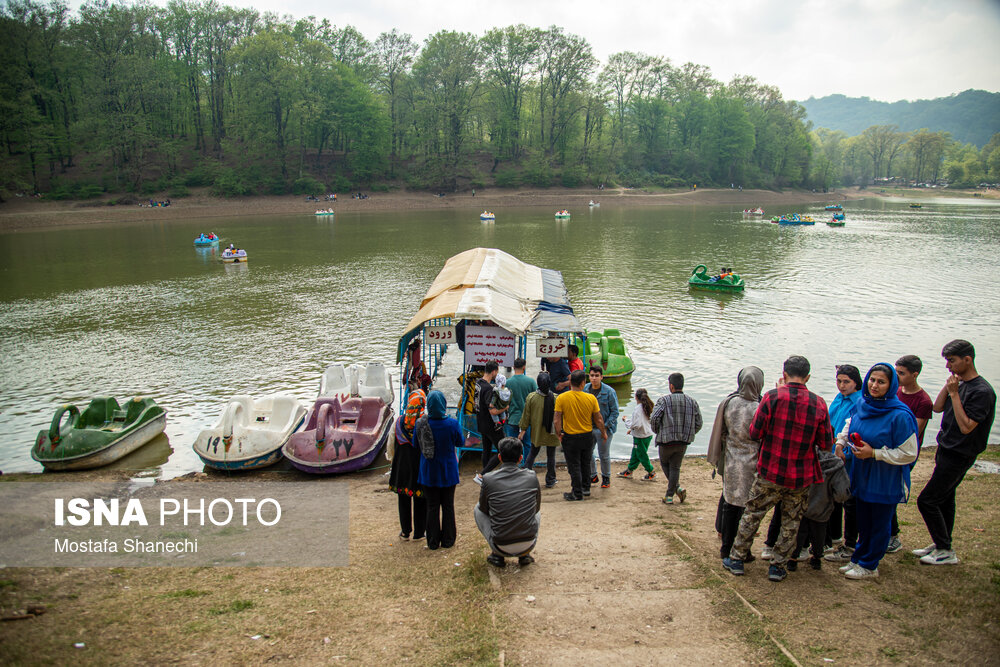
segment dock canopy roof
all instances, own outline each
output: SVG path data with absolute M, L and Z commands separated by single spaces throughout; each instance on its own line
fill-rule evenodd
M 560 272 L 527 264 L 498 249 L 474 248 L 451 257 L 445 264 L 421 302 L 419 310 L 406 327 L 403 338 L 408 340 L 424 323 L 437 318 L 491 320 L 504 329 L 518 335 L 550 332 L 583 333 L 584 329 L 571 308 L 567 291 Z

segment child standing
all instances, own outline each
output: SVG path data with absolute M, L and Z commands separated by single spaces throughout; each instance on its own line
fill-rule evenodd
M 618 477 L 631 478 L 633 472 L 641 464 L 647 473 L 642 480 L 651 481 L 655 479 L 655 473 L 652 465 L 649 460 L 647 451 L 654 434 L 650 423 L 650 419 L 654 406 L 645 388 L 639 388 L 635 394 L 636 406 L 631 416 L 622 418 L 628 430 L 627 432 L 633 436 L 633 446 L 630 460 L 627 469 L 619 473 Z

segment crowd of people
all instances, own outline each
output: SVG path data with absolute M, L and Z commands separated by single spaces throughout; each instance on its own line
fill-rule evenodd
M 765 392 L 763 370 L 751 365 L 738 372 L 736 389 L 718 405 L 709 442 L 708 461 L 723 478 L 716 519 L 722 566 L 735 576 L 743 575 L 758 527 L 768 512 L 774 510 L 760 558 L 769 561 L 768 579 L 780 582 L 808 556 L 809 567 L 821 570 L 824 561 L 838 563 L 843 576 L 855 580 L 875 578 L 884 554 L 902 550 L 896 508 L 910 497 L 910 473 L 920 453 L 926 427 L 934 412 L 941 415 L 933 473 L 916 500 L 933 544 L 912 551 L 926 565 L 958 564 L 952 541 L 956 489 L 985 446 L 995 417 L 996 395 L 990 384 L 976 372 L 973 344 L 955 339 L 941 350 L 950 376 L 934 400 L 917 384 L 923 362 L 912 354 L 872 366 L 863 378 L 855 365 L 836 367 L 837 397 L 829 404 L 807 388 L 811 370 L 807 358 L 789 356 L 774 389 Z M 508 379 L 493 361 L 458 378 L 468 399 L 459 412 L 473 414 L 482 445 L 482 467 L 473 480 L 482 487 L 473 516 L 491 551 L 488 561 L 497 568 L 515 556 L 522 566 L 531 563 L 540 523 L 541 487 L 532 467 L 545 447 L 545 488 L 556 486 L 556 448 L 562 446 L 571 485 L 562 499 L 578 502 L 590 497 L 592 486 L 611 487 L 610 442 L 620 420 L 617 393 L 604 381 L 600 364 L 585 368 L 574 345 L 566 358 L 543 359 L 543 370 L 534 379 L 525 375 L 525 359 L 516 359 Z M 400 538 L 427 539 L 427 548 L 452 547 L 456 536 L 454 492 L 459 481 L 456 451 L 463 445 L 462 425 L 445 413 L 445 395 L 430 388 L 425 368 L 420 363 L 408 366 L 409 400 L 396 425 L 390 485 L 399 496 Z M 685 451 L 704 424 L 698 401 L 684 393 L 684 375 L 673 372 L 668 378 L 669 393 L 653 402 L 645 389 L 637 389 L 632 415 L 620 417 L 633 441 L 630 461 L 617 477 L 631 479 L 641 465 L 645 482 L 657 479 L 647 451 L 655 440 L 667 486 L 663 504 L 684 503 L 687 493 L 679 481 Z

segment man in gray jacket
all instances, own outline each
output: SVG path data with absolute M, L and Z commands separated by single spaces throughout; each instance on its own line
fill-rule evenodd
M 505 437 L 498 443 L 499 468 L 484 475 L 479 501 L 474 510 L 476 524 L 492 550 L 486 561 L 497 567 L 506 567 L 505 557 L 518 557 L 518 564 L 523 567 L 535 561 L 529 553 L 536 545 L 540 522 L 541 491 L 536 474 L 531 470 L 518 468 L 522 455 L 522 444 L 517 438 Z

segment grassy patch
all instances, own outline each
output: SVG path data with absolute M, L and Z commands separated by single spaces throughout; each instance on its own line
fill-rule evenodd
M 172 591 L 162 594 L 161 597 L 170 599 L 171 598 L 192 598 L 205 596 L 211 594 L 207 591 L 191 589 L 181 589 L 183 590 Z
M 242 600 L 238 599 L 232 601 L 228 606 L 210 608 L 207 612 L 211 615 L 220 615 L 232 613 L 238 613 L 255 607 L 255 602 L 248 600 Z

